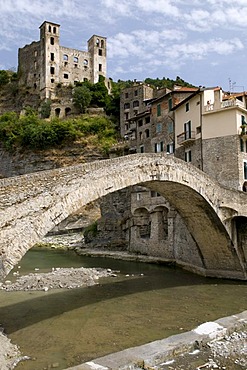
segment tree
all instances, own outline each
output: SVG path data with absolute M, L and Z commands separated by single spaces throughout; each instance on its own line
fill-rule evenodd
M 4 70 L 0 70 L 0 86 L 2 86 L 6 85 L 9 81 L 9 76 L 8 72 Z
M 51 109 L 51 100 L 48 99 L 48 100 L 42 102 L 41 107 L 40 105 L 40 110 L 41 118 L 48 118 L 50 117 Z
M 80 111 L 82 113 L 84 113 L 86 109 L 89 105 L 91 101 L 92 97 L 92 95 L 90 91 L 86 86 L 82 85 L 83 86 L 77 86 L 74 88 L 73 97 L 73 102 L 76 108 L 77 107 Z

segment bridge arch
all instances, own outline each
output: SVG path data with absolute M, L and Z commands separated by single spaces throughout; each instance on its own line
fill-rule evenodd
M 11 178 L 0 180 L 0 276 L 4 277 L 31 247 L 42 237 L 55 226 L 71 214 L 83 206 L 107 194 L 130 186 L 139 184 L 157 192 L 164 196 L 177 210 L 183 219 L 196 243 L 203 259 L 203 267 L 197 268 L 205 275 L 237 278 L 242 279 L 246 278 L 246 273 L 239 253 L 231 238 L 231 233 L 227 223 L 233 214 L 247 217 L 246 206 L 246 194 L 225 188 L 221 186 L 195 167 L 180 160 L 164 154 L 138 154 L 107 160 L 101 161 Z

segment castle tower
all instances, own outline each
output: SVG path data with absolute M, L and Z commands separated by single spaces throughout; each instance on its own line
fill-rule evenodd
M 59 82 L 60 51 L 59 44 L 60 29 L 60 25 L 50 22 L 45 21 L 40 27 L 40 40 L 41 60 L 40 83 L 40 91 L 42 98 L 51 98 L 52 91 L 57 83 Z
M 88 51 L 91 57 L 92 63 L 92 82 L 96 84 L 99 80 L 99 76 L 101 75 L 105 77 L 106 77 L 107 72 L 106 51 L 106 38 L 101 36 L 93 35 L 88 41 Z

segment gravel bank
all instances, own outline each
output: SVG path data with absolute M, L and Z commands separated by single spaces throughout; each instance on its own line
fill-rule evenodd
M 18 291 L 22 290 L 26 291 L 35 290 L 40 290 L 47 291 L 51 289 L 70 289 L 94 285 L 98 283 L 99 278 L 107 277 L 112 276 L 116 276 L 111 269 L 106 270 L 99 268 L 82 268 L 59 268 L 53 269 L 53 271 L 49 273 L 30 273 L 29 275 L 21 276 L 17 278 L 16 282 L 12 283 L 13 282 L 7 280 L 3 283 L 0 283 L 0 289 L 7 291 Z

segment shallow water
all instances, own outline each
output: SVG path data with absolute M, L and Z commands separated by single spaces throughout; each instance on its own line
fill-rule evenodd
M 216 279 L 207 279 L 181 270 L 166 266 L 113 260 L 113 259 L 77 256 L 72 252 L 66 252 L 59 250 L 39 250 L 30 250 L 20 263 L 21 268 L 17 270 L 24 274 L 34 272 L 34 268 L 40 268 L 39 272 L 50 271 L 52 267 L 105 267 L 120 271 L 117 277 L 100 280 L 100 284 L 89 288 L 79 288 L 72 290 L 57 290 L 45 292 L 0 292 L 0 313 L 1 323 L 5 328 L 6 332 L 13 342 L 19 345 L 24 355 L 28 355 L 35 359 L 18 365 L 17 369 L 30 370 L 38 370 L 47 368 L 52 365 L 58 365 L 58 370 L 87 361 L 100 356 L 190 330 L 203 322 L 213 320 L 246 310 L 247 302 L 246 283 L 237 281 L 227 281 Z M 11 272 L 9 278 L 13 280 Z

